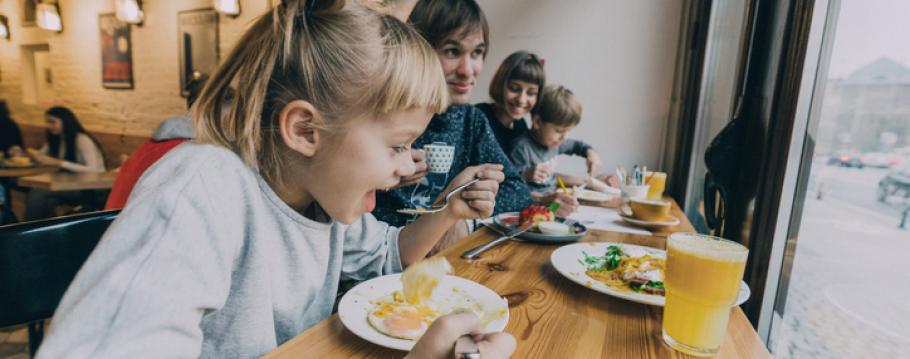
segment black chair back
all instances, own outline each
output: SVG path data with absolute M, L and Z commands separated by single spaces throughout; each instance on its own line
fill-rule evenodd
M 119 210 L 81 214 L 36 221 L 0 226 L 0 327 L 22 324 L 50 318 L 53 314 L 63 295 L 81 266 L 95 247 L 104 233 L 119 213 Z M 34 350 L 40 340 L 40 332 L 38 338 L 30 338 L 30 343 Z

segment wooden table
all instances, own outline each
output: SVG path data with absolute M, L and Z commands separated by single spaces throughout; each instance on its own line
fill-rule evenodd
M 634 303 L 611 297 L 576 284 L 558 273 L 549 262 L 550 253 L 559 246 L 511 242 L 483 253 L 480 259 L 469 261 L 459 258 L 461 253 L 493 238 L 495 234 L 490 229 L 482 229 L 442 253 L 453 265 L 455 274 L 481 283 L 508 299 L 510 310 L 510 320 L 505 331 L 512 334 L 518 342 L 513 358 L 685 358 L 690 356 L 671 350 L 661 339 L 662 308 Z M 343 327 L 336 314 L 270 352 L 265 358 L 377 358 L 402 357 L 404 353 L 375 345 L 359 338 Z M 771 358 L 769 353 L 738 306 L 733 309 L 726 339 L 716 358 Z M 586 242 L 618 242 L 665 248 L 665 237 L 608 232 L 593 232 L 582 240 Z M 695 230 L 675 204 L 672 212 L 683 222 L 672 231 L 691 231 Z
M 0 178 L 5 177 L 10 177 L 12 178 L 19 177 L 36 175 L 40 174 L 56 172 L 59 168 L 52 166 L 31 166 L 27 167 L 0 167 Z
M 52 191 L 100 190 L 111 188 L 117 175 L 117 172 L 91 173 L 75 173 L 59 171 L 58 172 L 22 177 L 18 181 L 19 186 L 42 189 Z

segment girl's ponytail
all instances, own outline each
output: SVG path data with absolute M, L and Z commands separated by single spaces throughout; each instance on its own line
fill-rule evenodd
M 376 118 L 393 111 L 421 107 L 431 112 L 442 112 L 446 105 L 446 84 L 435 52 L 413 28 L 389 16 L 383 16 L 356 3 L 339 0 L 285 0 L 253 23 L 228 56 L 211 77 L 191 111 L 198 142 L 215 144 L 231 149 L 270 183 L 281 185 L 280 164 L 295 154 L 288 151 L 277 129 L 279 112 L 291 101 L 305 100 L 316 108 L 322 121 L 319 130 L 328 134 L 335 133 L 350 119 L 364 117 Z M 227 111 L 222 109 L 232 91 L 234 96 Z
M 261 171 L 268 177 L 278 156 L 276 149 L 279 138 L 269 133 L 275 126 L 277 112 L 287 103 L 295 99 L 303 99 L 312 103 L 328 117 L 339 115 L 340 106 L 333 106 L 331 99 L 343 101 L 350 96 L 359 96 L 366 75 L 374 68 L 382 53 L 377 16 L 353 3 L 350 7 L 344 0 L 286 0 L 255 21 L 238 42 L 236 46 L 211 77 L 192 110 L 195 130 L 199 142 L 220 144 L 235 151 L 248 165 Z M 234 96 L 229 109 L 223 110 L 226 99 L 233 92 Z

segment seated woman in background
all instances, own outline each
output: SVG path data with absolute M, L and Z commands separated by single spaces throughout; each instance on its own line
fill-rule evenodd
M 18 156 L 22 154 L 22 139 L 20 129 L 10 116 L 8 108 L 5 101 L 0 101 L 0 158 Z M 7 182 L 0 180 L 0 225 L 15 222 L 8 205 L 8 196 Z
M 5 101 L 0 100 L 0 157 L 8 156 L 11 157 L 21 155 L 22 151 L 23 143 L 20 129 L 11 116 Z
M 506 58 L 493 76 L 489 91 L 492 102 L 474 105 L 485 114 L 498 143 L 506 154 L 511 154 L 513 141 L 528 131 L 528 127 L 524 119 L 536 105 L 539 93 L 545 85 L 545 73 L 541 59 L 535 54 L 522 50 L 513 53 Z
M 46 132 L 46 143 L 40 150 L 28 149 L 28 153 L 36 162 L 44 165 L 55 166 L 67 171 L 85 173 L 100 173 L 105 171 L 105 163 L 101 147 L 94 138 L 86 132 L 72 111 L 65 107 L 59 106 L 48 109 L 45 113 L 45 117 L 48 128 Z M 53 216 L 57 206 L 61 204 L 78 205 L 84 202 L 83 194 L 78 191 L 50 191 L 34 189 L 29 192 L 26 207 L 26 220 L 34 220 Z
M 29 149 L 29 153 L 35 161 L 45 165 L 58 166 L 63 169 L 73 172 L 94 172 L 99 173 L 105 171 L 104 157 L 99 144 L 91 135 L 87 133 L 73 112 L 65 107 L 57 106 L 49 109 L 45 112 L 45 117 L 48 128 L 46 132 L 46 143 L 39 151 Z

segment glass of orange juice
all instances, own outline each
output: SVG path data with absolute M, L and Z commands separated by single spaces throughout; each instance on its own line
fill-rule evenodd
M 645 174 L 645 178 L 646 182 L 649 186 L 648 194 L 647 195 L 648 199 L 656 200 L 660 200 L 665 190 L 666 180 L 667 174 L 663 172 L 650 172 Z
M 727 326 L 731 311 L 737 297 L 749 250 L 740 244 L 721 238 L 693 233 L 674 233 L 669 236 L 667 243 L 667 254 L 665 286 L 666 290 L 666 303 L 664 308 L 662 334 L 664 341 L 674 349 L 694 356 L 714 356 L 720 348 L 727 331 Z

